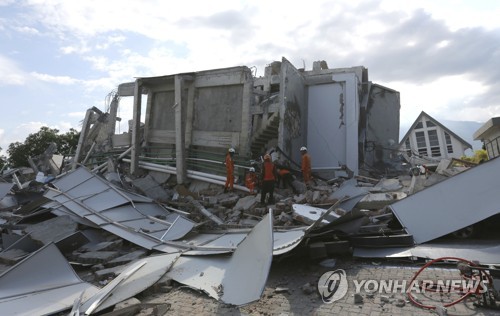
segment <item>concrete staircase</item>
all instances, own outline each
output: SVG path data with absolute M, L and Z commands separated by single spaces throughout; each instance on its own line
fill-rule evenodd
M 274 112 L 267 120 L 262 123 L 262 127 L 253 135 L 251 145 L 251 150 L 253 157 L 257 157 L 257 156 L 262 154 L 266 148 L 266 146 L 270 140 L 277 139 L 279 134 L 278 127 L 279 129 L 279 112 Z

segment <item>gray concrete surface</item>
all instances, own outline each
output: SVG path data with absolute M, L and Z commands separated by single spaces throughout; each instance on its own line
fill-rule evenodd
M 174 284 L 173 289 L 163 292 L 159 291 L 140 298 L 142 303 L 167 303 L 171 305 L 167 315 L 329 315 L 437 315 L 436 311 L 426 310 L 411 304 L 405 294 L 377 293 L 371 295 L 361 290 L 362 303 L 354 303 L 355 288 L 353 280 L 410 280 L 421 265 L 405 263 L 358 261 L 350 258 L 342 259 L 336 259 L 336 265 L 332 268 L 326 268 L 305 258 L 288 258 L 279 262 L 273 262 L 267 284 L 261 299 L 248 305 L 240 307 L 228 306 L 220 303 L 204 294 L 180 285 Z M 324 272 L 343 268 L 346 272 L 349 286 L 347 295 L 338 301 L 330 304 L 323 303 L 322 299 L 317 289 L 317 282 Z M 474 306 L 474 300 L 468 299 L 463 302 L 448 308 L 448 315 L 500 315 L 500 310 L 487 309 Z M 437 267 L 426 271 L 421 277 L 429 280 L 449 277 L 458 276 L 458 270 L 447 267 Z M 441 296 L 434 294 L 434 304 L 439 305 L 459 297 L 456 295 Z M 422 301 L 430 304 L 430 300 L 423 297 L 419 297 Z M 139 315 L 153 315 L 145 311 Z M 241 289 L 243 292 L 246 284 L 241 284 Z

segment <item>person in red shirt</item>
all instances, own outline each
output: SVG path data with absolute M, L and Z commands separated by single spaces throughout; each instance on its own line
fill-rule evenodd
M 307 151 L 307 147 L 301 147 L 300 151 L 302 155 L 301 168 L 303 176 L 304 182 L 308 188 L 310 186 L 311 178 L 311 158 Z
M 264 157 L 264 161 L 262 171 L 262 184 L 261 199 L 260 204 L 266 205 L 266 197 L 269 193 L 268 203 L 274 203 L 274 199 L 273 195 L 275 182 L 277 178 L 277 173 L 275 165 L 272 163 L 270 154 L 266 154 Z
M 224 192 L 233 191 L 234 181 L 234 161 L 233 157 L 235 152 L 234 148 L 229 148 L 229 149 L 226 155 L 224 165 L 225 163 L 226 169 L 226 180 L 225 185 Z
M 252 195 L 256 193 L 254 191 L 257 184 L 257 176 L 255 172 L 255 168 L 251 167 L 245 177 L 245 184 L 246 186 L 249 190 Z

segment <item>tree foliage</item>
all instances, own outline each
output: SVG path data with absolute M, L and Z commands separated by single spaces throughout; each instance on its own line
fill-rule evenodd
M 6 164 L 7 163 L 7 159 L 4 155 L 0 155 L 0 170 L 3 169 L 3 168 Z M 1 146 L 0 148 L 0 152 L 2 150 Z
M 485 149 L 482 149 L 474 151 L 474 155 L 471 157 L 461 157 L 462 160 L 471 161 L 469 162 L 479 163 L 484 162 L 488 160 L 488 155 L 486 150 Z
M 29 166 L 28 159 L 30 157 L 35 157 L 45 152 L 45 151 L 52 142 L 57 145 L 57 149 L 56 154 L 67 156 L 74 152 L 78 143 L 79 133 L 74 129 L 70 129 L 68 133 L 60 134 L 58 129 L 53 129 L 43 126 L 38 132 L 30 134 L 23 143 L 19 142 L 11 143 L 7 150 L 8 156 L 7 160 L 11 167 L 16 167 Z

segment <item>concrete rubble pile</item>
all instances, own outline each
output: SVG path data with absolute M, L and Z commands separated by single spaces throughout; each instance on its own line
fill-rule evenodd
M 100 312 L 147 289 L 151 291 L 171 288 L 172 281 L 200 290 L 221 302 L 233 305 L 243 305 L 259 299 L 264 287 L 272 260 L 291 255 L 307 255 L 313 260 L 352 254 L 361 257 L 432 257 L 428 253 L 444 251 L 427 242 L 496 214 L 496 196 L 485 195 L 490 184 L 488 180 L 500 161 L 494 160 L 457 174 L 451 167 L 432 174 L 402 175 L 396 178 L 375 179 L 361 176 L 336 180 L 333 185 L 319 180 L 309 189 L 295 183 L 302 193 L 294 195 L 290 189 L 277 188 L 275 194 L 276 204 L 260 206 L 260 196 L 240 191 L 225 194 L 219 185 L 193 180 L 188 187 L 176 185 L 168 174 L 152 171 L 135 178 L 128 175 L 115 178 L 109 176 L 114 170 L 101 174 L 82 167 L 56 175 L 55 179 L 39 179 L 30 168 L 5 171 L 0 186 L 2 240 L 0 288 L 0 309 L 10 311 L 55 313 L 72 310 L 71 315 L 88 315 Z M 483 198 L 481 208 L 467 219 L 454 221 L 431 220 L 433 227 L 423 231 L 421 222 L 461 207 L 473 207 L 451 188 L 460 188 L 471 181 L 484 182 L 483 186 L 467 187 Z M 498 264 L 500 260 L 487 249 L 482 253 L 476 250 L 461 255 Z M 237 291 L 241 268 L 245 271 L 248 288 L 244 293 Z M 422 205 L 427 202 L 425 218 L 415 214 L 415 205 Z M 432 204 L 437 204 L 444 211 L 433 214 Z M 444 197 L 445 193 L 457 196 Z M 449 207 L 450 200 L 457 201 Z

